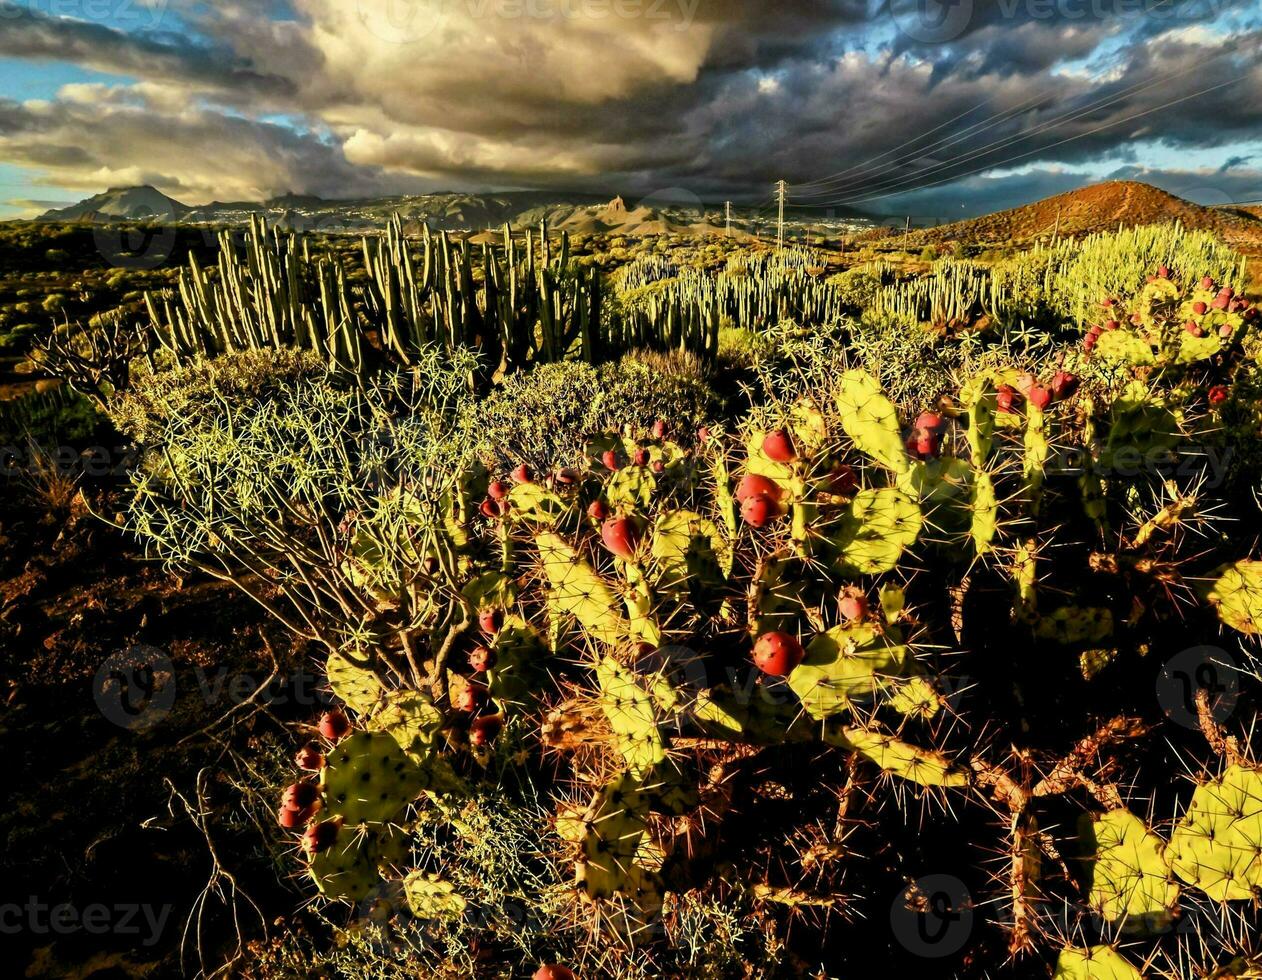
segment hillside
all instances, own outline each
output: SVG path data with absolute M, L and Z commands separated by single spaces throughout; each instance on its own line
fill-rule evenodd
M 168 218 L 182 218 L 189 210 L 186 206 L 162 193 L 152 186 L 141 186 L 126 188 L 114 188 L 66 208 L 47 211 L 38 221 L 92 221 L 157 217 Z
M 1262 218 L 1241 209 L 1221 209 L 1197 205 L 1145 183 L 1129 181 L 1110 181 L 1051 197 L 1025 206 L 894 237 L 886 243 L 893 248 L 914 249 L 962 241 L 984 245 L 1020 244 L 1051 237 L 1058 231 L 1063 236 L 1078 236 L 1126 227 L 1177 221 L 1189 229 L 1212 231 L 1232 245 L 1262 247 Z

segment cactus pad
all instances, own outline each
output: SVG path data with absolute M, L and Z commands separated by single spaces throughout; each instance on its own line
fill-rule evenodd
M 448 919 L 459 917 L 466 909 L 467 903 L 451 883 L 421 871 L 413 871 L 403 879 L 403 891 L 412 915 L 421 920 Z
M 617 892 L 624 892 L 634 885 L 634 861 L 644 833 L 647 802 L 640 790 L 639 780 L 630 773 L 625 773 L 599 791 L 582 819 L 584 829 L 577 869 L 577 881 L 583 893 L 592 900 L 612 898 Z
M 850 370 L 842 376 L 837 402 L 843 429 L 859 450 L 893 472 L 901 474 L 909 470 L 910 462 L 904 447 L 896 409 L 871 376 L 864 371 Z
M 1119 953 L 1110 946 L 1096 946 L 1089 948 L 1064 948 L 1059 954 L 1053 974 L 1053 980 L 1143 980 L 1143 975 Z
M 1082 837 L 1091 849 L 1089 857 L 1090 905 L 1109 925 L 1120 926 L 1125 932 L 1148 933 L 1165 931 L 1169 927 L 1177 906 L 1179 887 L 1173 881 L 1166 861 L 1164 841 L 1146 827 L 1143 821 L 1125 809 L 1115 809 L 1101 815 L 1085 815 L 1080 822 Z
M 375 673 L 366 666 L 359 666 L 343 653 L 336 652 L 329 655 L 326 664 L 326 672 L 332 692 L 349 707 L 361 715 L 372 713 L 384 695 L 384 687 Z
M 898 641 L 897 630 L 888 634 L 875 624 L 860 623 L 838 626 L 814 637 L 806 647 L 804 661 L 788 675 L 788 683 L 810 716 L 819 720 L 824 720 L 849 709 L 857 699 L 867 704 L 892 691 L 914 663 L 906 645 Z
M 854 727 L 825 725 L 823 738 L 826 743 L 857 752 L 887 772 L 924 786 L 939 787 L 956 787 L 968 785 L 968 774 L 939 752 L 918 747 L 882 733 Z
M 360 823 L 381 823 L 390 821 L 425 788 L 425 778 L 420 768 L 406 754 L 392 735 L 381 732 L 359 732 L 347 738 L 329 752 L 322 779 L 326 806 L 330 815 L 344 817 L 346 826 L 343 832 Z
M 1215 607 L 1222 622 L 1240 632 L 1251 635 L 1262 632 L 1262 561 L 1246 561 L 1239 562 L 1222 570 L 1208 591 L 1207 598 Z
M 411 760 L 421 766 L 434 754 L 443 719 L 442 714 L 425 695 L 418 692 L 397 691 L 386 694 L 382 705 L 371 718 L 370 726 L 373 730 L 388 733 Z
M 1180 879 L 1199 888 L 1215 901 L 1252 899 L 1255 889 L 1262 888 L 1262 770 L 1232 764 L 1222 775 L 1199 786 L 1193 795 L 1187 811 L 1174 827 L 1167 853 L 1171 868 Z
M 552 533 L 540 533 L 536 538 L 542 568 L 550 586 L 550 600 L 555 608 L 574 617 L 593 640 L 610 645 L 616 644 L 625 630 L 625 625 L 617 610 L 615 597 L 607 584 L 595 571 L 565 540 Z
M 921 531 L 922 521 L 920 509 L 916 503 L 899 490 L 891 488 L 861 490 L 842 515 L 839 530 L 828 543 L 836 550 L 839 569 L 843 574 L 857 576 L 888 572 L 896 567 L 905 549 L 914 544 Z
M 633 674 L 612 658 L 606 657 L 597 665 L 596 674 L 600 687 L 600 705 L 617 738 L 619 750 L 633 775 L 643 777 L 666 759 L 666 746 L 654 710 L 653 700 L 648 693 L 639 686 Z

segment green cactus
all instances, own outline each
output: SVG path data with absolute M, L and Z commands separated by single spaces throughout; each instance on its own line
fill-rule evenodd
M 626 623 L 617 610 L 615 597 L 607 584 L 570 544 L 556 534 L 540 533 L 535 538 L 542 568 L 550 586 L 550 600 L 555 609 L 574 617 L 593 640 L 606 645 L 616 645 L 626 633 Z
M 366 664 L 356 664 L 347 653 L 333 652 L 326 660 L 326 675 L 333 693 L 348 706 L 363 716 L 371 714 L 385 695 L 385 688 L 376 673 Z M 364 655 L 356 655 L 357 660 L 367 659 Z
M 886 734 L 856 727 L 825 725 L 823 738 L 826 743 L 858 753 L 886 772 L 927 787 L 961 787 L 969 784 L 968 774 L 938 752 L 917 747 Z
M 843 374 L 837 397 L 837 406 L 844 431 L 859 450 L 896 474 L 902 475 L 908 471 L 911 463 L 904 446 L 896 410 L 874 379 L 864 371 L 852 370 Z
M 427 779 L 421 768 L 404 752 L 395 736 L 382 732 L 358 732 L 343 740 L 328 754 L 322 780 L 326 812 L 332 817 L 341 817 L 345 822 L 343 833 L 361 823 L 378 824 L 394 821 L 403 809 L 426 788 Z
M 1088 948 L 1065 948 L 1059 953 L 1053 975 L 1053 980 L 1143 980 L 1143 975 L 1116 950 L 1111 947 L 1102 945 Z
M 1171 870 L 1183 881 L 1198 888 L 1215 901 L 1250 900 L 1262 885 L 1262 770 L 1235 764 L 1229 766 L 1221 775 L 1198 786 L 1185 813 L 1173 829 L 1167 854 Z
M 873 575 L 891 571 L 896 568 L 905 550 L 916 542 L 922 527 L 920 506 L 896 488 L 862 489 L 840 516 L 838 530 L 826 539 L 825 544 L 836 556 L 836 567 L 841 574 L 849 576 Z
M 380 707 L 370 718 L 368 725 L 372 730 L 390 735 L 409 758 L 418 766 L 423 766 L 431 759 L 438 747 L 439 733 L 443 724 L 443 715 L 423 693 L 409 691 L 397 691 L 386 694 Z
M 1146 827 L 1143 821 L 1125 809 L 1115 809 L 1103 814 L 1088 814 L 1081 817 L 1079 834 L 1088 848 L 1087 876 L 1089 884 L 1089 902 L 1093 910 L 1112 926 L 1117 926 L 1127 933 L 1158 933 L 1168 929 L 1177 911 L 1179 887 L 1172 879 L 1167 863 L 1165 842 Z
M 343 827 L 333 844 L 313 856 L 308 864 L 308 873 L 323 896 L 328 899 L 358 902 L 366 898 L 381 882 L 381 872 L 403 858 L 404 835 L 395 827 L 381 827 L 376 829 L 360 828 L 354 831 Z
M 457 918 L 465 912 L 468 904 L 466 900 L 451 883 L 431 874 L 414 870 L 403 879 L 402 888 L 408 906 L 413 916 L 422 920 Z
M 625 761 L 631 774 L 643 778 L 666 760 L 666 743 L 662 734 L 652 698 L 638 683 L 634 675 L 611 657 L 605 657 L 598 664 L 595 671 L 600 690 L 600 706 L 617 738 L 619 750 Z
M 1215 609 L 1222 622 L 1241 633 L 1252 635 L 1262 632 L 1262 561 L 1243 560 L 1219 570 L 1216 576 L 1206 591 L 1206 598 Z
M 583 831 L 577 867 L 577 882 L 583 894 L 594 900 L 613 898 L 617 894 L 637 890 L 643 884 L 635 862 L 644 834 L 648 802 L 641 790 L 639 780 L 630 773 L 625 773 L 597 792 L 582 820 Z
M 805 660 L 789 675 L 788 682 L 809 715 L 819 720 L 825 720 L 852 708 L 857 700 L 864 707 L 878 700 L 909 708 L 916 714 L 922 711 L 914 705 L 922 704 L 923 688 L 906 692 L 900 700 L 899 693 L 918 672 L 918 665 L 896 628 L 883 629 L 875 624 L 861 623 L 835 627 L 814 637 L 805 647 Z

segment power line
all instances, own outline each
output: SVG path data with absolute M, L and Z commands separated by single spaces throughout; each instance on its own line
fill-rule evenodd
M 882 199 L 893 196 L 899 196 L 947 183 L 990 170 L 998 169 L 1020 160 L 1145 116 L 1240 82 L 1247 76 L 1241 75 L 1229 80 L 1120 119 L 1097 126 L 1084 132 L 1032 150 L 961 173 L 955 174 L 905 190 L 890 190 L 880 194 L 863 195 L 843 200 L 814 205 L 803 205 L 812 208 L 834 207 Z
M 848 192 L 839 187 L 831 189 L 835 193 L 860 193 L 866 195 L 875 191 L 890 190 L 919 182 L 926 176 L 955 167 L 964 162 L 1032 137 L 1042 132 L 1114 104 L 1124 99 L 1192 72 L 1203 70 L 1209 62 L 1238 51 L 1248 39 L 1241 39 L 1224 47 L 1208 58 L 1155 79 L 1137 83 L 1054 117 L 1032 129 L 994 140 L 959 157 L 901 176 L 892 174 L 871 182 L 865 187 L 861 181 Z M 936 149 L 942 149 L 960 142 L 972 133 L 985 131 L 1027 110 L 1027 104 L 1045 98 L 1039 95 L 986 120 L 973 124 L 954 136 L 936 141 L 918 151 L 922 155 Z M 808 199 L 802 206 L 827 207 L 836 203 L 836 199 L 815 204 L 808 203 L 810 198 L 823 196 L 826 192 L 821 190 L 797 195 Z M 802 185 L 797 189 L 826 184 L 832 178 L 824 178 L 810 184 Z M 914 144 L 917 140 L 906 141 L 884 155 Z M 943 127 L 938 125 L 931 133 Z

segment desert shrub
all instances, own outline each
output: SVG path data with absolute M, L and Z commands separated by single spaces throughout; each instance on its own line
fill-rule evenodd
M 854 268 L 835 275 L 829 281 L 839 292 L 843 306 L 850 315 L 857 316 L 873 304 L 882 285 L 880 275 L 864 268 Z
M 118 430 L 142 446 L 160 442 L 169 422 L 190 416 L 215 415 L 227 407 L 239 409 L 260 399 L 266 399 L 281 389 L 301 380 L 319 378 L 326 374 L 327 366 L 322 358 L 310 352 L 285 349 L 256 349 L 212 359 L 201 359 L 170 370 L 146 373 L 135 379 L 131 388 L 111 404 L 111 416 Z
M 691 431 L 716 415 L 721 404 L 694 360 L 686 361 L 687 369 L 679 372 L 668 360 L 656 359 L 647 364 L 643 355 L 629 355 L 620 361 L 596 367 L 577 362 L 542 365 L 529 372 L 511 376 L 484 400 L 465 403 L 459 422 L 460 438 L 475 446 L 477 454 L 494 469 L 505 472 L 523 461 L 542 471 L 556 465 L 569 465 L 582 458 L 588 436 L 610 429 L 646 430 L 660 417 Z

